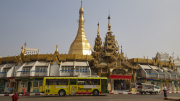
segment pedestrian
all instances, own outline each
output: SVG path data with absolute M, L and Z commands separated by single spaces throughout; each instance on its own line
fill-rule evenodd
M 121 82 L 121 90 L 123 90 L 123 82 Z
M 12 101 L 17 101 L 18 99 L 18 95 L 16 91 L 15 93 L 12 97 Z
M 25 93 L 25 88 L 24 85 L 22 91 L 23 89 L 23 97 Z
M 165 84 L 164 85 L 163 89 L 164 93 L 164 97 L 167 97 L 167 88 Z

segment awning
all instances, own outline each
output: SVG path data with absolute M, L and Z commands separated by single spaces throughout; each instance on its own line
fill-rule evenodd
M 113 79 L 131 79 L 131 76 L 123 75 L 110 75 L 110 78 Z

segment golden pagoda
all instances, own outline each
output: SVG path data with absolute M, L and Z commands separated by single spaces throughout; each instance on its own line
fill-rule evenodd
M 75 40 L 73 42 L 70 47 L 69 52 L 68 54 L 72 54 L 83 55 L 91 55 L 92 51 L 92 50 L 91 46 L 86 37 L 84 27 L 84 10 L 82 4 L 82 0 L 81 2 L 81 6 L 79 12 L 79 26 Z

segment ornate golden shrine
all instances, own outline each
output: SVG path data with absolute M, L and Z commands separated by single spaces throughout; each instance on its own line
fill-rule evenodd
M 135 75 L 135 72 L 134 74 L 133 69 L 138 69 L 138 65 L 133 65 L 126 60 L 122 51 L 122 45 L 121 48 L 121 53 L 118 52 L 119 48 L 118 44 L 117 46 L 117 41 L 115 41 L 115 36 L 111 34 L 114 33 L 111 31 L 110 16 L 108 16 L 108 30 L 107 34 L 105 38 L 105 42 L 102 47 L 102 42 L 99 33 L 99 24 L 98 22 L 98 27 L 97 36 L 95 40 L 94 51 L 92 55 L 93 55 L 94 59 L 93 64 L 96 69 L 98 69 L 98 75 L 100 76 L 104 76 L 109 78 L 111 74 L 112 75 L 127 75 L 132 76 L 130 75 Z

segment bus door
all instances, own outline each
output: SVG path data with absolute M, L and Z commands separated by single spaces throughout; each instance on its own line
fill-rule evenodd
M 108 87 L 107 83 L 107 79 L 101 79 L 101 93 L 107 93 L 107 85 Z
M 76 94 L 77 86 L 77 79 L 70 79 L 70 86 L 69 90 L 70 88 L 70 93 L 71 95 Z

